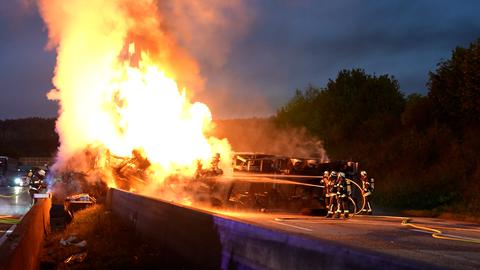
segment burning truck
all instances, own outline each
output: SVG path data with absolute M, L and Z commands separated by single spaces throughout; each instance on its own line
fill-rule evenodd
M 325 188 L 322 178 L 325 171 L 341 171 L 345 173 L 352 192 L 349 201 L 350 212 L 355 213 L 360 211 L 364 206 L 364 201 L 361 188 L 359 184 L 358 162 L 348 161 L 335 161 L 325 162 L 321 159 L 315 158 L 292 157 L 254 153 L 235 153 L 233 160 L 233 169 L 236 173 L 236 187 L 230 195 L 237 199 L 229 198 L 229 201 L 248 201 L 240 204 L 253 206 L 253 208 L 290 211 L 311 210 L 319 210 L 323 213 L 327 204 L 325 196 Z
M 249 211 L 265 211 L 298 212 L 307 210 L 325 212 L 326 204 L 321 180 L 324 171 L 344 171 L 355 186 L 351 198 L 351 212 L 358 212 L 362 206 L 362 196 L 360 188 L 356 183 L 358 172 L 358 163 L 339 161 L 322 163 L 319 159 L 311 158 L 289 157 L 274 155 L 254 153 L 234 153 L 232 161 L 232 169 L 225 173 L 219 166 L 221 156 L 216 153 L 205 167 L 199 160 L 194 174 L 191 178 L 180 175 L 172 175 L 165 179 L 162 185 L 155 187 L 156 196 L 166 199 L 201 207 L 221 209 Z M 144 189 L 149 189 L 152 183 L 148 172 L 151 165 L 147 158 L 141 155 L 138 151 L 134 151 L 131 157 L 110 156 L 109 164 L 115 184 L 119 188 L 144 193 Z M 172 194 L 181 195 L 173 198 Z

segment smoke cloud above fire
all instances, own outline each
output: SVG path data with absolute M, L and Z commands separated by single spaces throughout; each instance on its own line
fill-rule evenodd
M 223 162 L 229 162 L 230 147 L 227 141 L 203 135 L 210 128 L 211 112 L 205 104 L 190 101 L 195 91 L 203 90 L 205 81 L 201 74 L 197 58 L 211 59 L 210 64 L 217 66 L 222 64 L 229 51 L 229 46 L 236 36 L 246 31 L 248 24 L 247 7 L 239 1 L 198 1 L 106 0 L 37 0 L 38 8 L 48 30 L 49 40 L 47 47 L 57 51 L 57 61 L 53 83 L 55 88 L 48 93 L 48 98 L 59 102 L 60 107 L 57 128 L 60 138 L 57 169 L 75 164 L 91 164 L 77 159 L 87 148 L 117 156 L 129 156 L 136 149 L 151 162 L 156 171 L 164 175 L 188 168 L 188 173 L 192 174 L 193 165 L 199 160 L 206 162 L 217 152 L 225 156 Z M 226 35 L 219 38 L 216 31 L 230 29 Z

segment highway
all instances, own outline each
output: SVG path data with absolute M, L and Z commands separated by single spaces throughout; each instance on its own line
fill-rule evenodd
M 245 222 L 310 238 L 332 241 L 357 249 L 368 250 L 400 259 L 411 259 L 441 268 L 452 269 L 480 269 L 480 228 L 477 224 L 430 218 L 411 218 L 408 223 L 401 224 L 405 219 L 401 217 L 391 216 L 355 216 L 349 219 L 329 219 L 322 217 L 317 217 L 283 214 L 245 213 L 222 212 L 221 215 Z M 437 233 L 439 238 L 432 237 L 432 233 Z M 430 229 L 440 230 L 435 232 Z
M 0 187 L 0 245 L 3 239 L 3 235 L 11 229 L 15 219 L 20 219 L 30 208 L 31 204 L 30 197 L 28 191 L 28 187 Z
M 405 218 L 396 216 L 355 216 L 349 219 L 330 219 L 319 217 L 278 213 L 242 212 L 236 212 L 200 209 L 216 215 L 266 228 L 324 242 L 336 243 L 354 250 L 362 250 L 378 254 L 382 254 L 393 260 L 413 260 L 442 269 L 480 269 L 480 228 L 478 224 L 448 220 L 429 218 L 410 218 L 407 223 Z M 0 187 L 0 216 L 19 218 L 25 214 L 30 208 L 30 199 L 27 188 L 14 188 Z M 4 235 L 11 228 L 13 224 L 0 224 L 0 243 Z

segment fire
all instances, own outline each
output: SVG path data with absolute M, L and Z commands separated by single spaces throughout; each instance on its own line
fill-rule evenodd
M 155 2 L 151 0 L 92 1 L 74 0 L 69 1 L 55 0 L 39 0 L 39 8 L 49 30 L 50 45 L 57 49 L 57 65 L 53 82 L 56 88 L 48 94 L 48 98 L 59 101 L 60 109 L 57 127 L 61 142 L 56 166 L 60 168 L 78 157 L 79 153 L 88 148 L 105 149 L 96 153 L 96 160 L 108 160 L 105 153 L 115 156 L 130 157 L 134 151 L 147 159 L 152 165 L 148 167 L 153 178 L 160 181 L 171 175 L 193 176 L 199 160 L 207 165 L 216 153 L 221 153 L 223 164 L 228 164 L 230 160 L 230 147 L 227 141 L 205 136 L 205 132 L 211 127 L 212 115 L 207 105 L 199 102 L 190 102 L 187 84 L 198 85 L 198 68 L 193 60 L 175 41 L 169 33 L 162 30 L 162 21 Z
M 94 131 L 98 133 L 99 142 L 117 156 L 129 156 L 133 150 L 140 150 L 157 169 L 167 173 L 187 169 L 187 174 L 192 175 L 196 168 L 196 163 L 199 159 L 205 164 L 209 162 L 219 141 L 213 139 L 209 141 L 204 134 L 205 130 L 209 128 L 212 118 L 210 110 L 205 104 L 197 102 L 192 104 L 186 97 L 186 90 L 180 91 L 175 81 L 167 76 L 164 72 L 150 60 L 147 54 L 142 53 L 141 59 L 136 67 L 131 66 L 131 61 L 134 57 L 134 47 L 131 43 L 129 49 L 130 61 L 124 61 L 114 73 L 114 78 L 111 84 L 106 89 L 108 99 L 105 104 L 110 108 L 96 114 L 105 116 L 108 125 Z M 230 154 L 221 147 L 218 151 L 222 152 L 226 157 Z M 114 97 L 113 104 L 110 103 Z

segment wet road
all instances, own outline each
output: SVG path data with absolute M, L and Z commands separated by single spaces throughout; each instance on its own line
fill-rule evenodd
M 392 216 L 356 216 L 347 220 L 339 219 L 329 219 L 322 217 L 313 217 L 293 215 L 269 214 L 244 214 L 224 213 L 224 215 L 249 223 L 304 236 L 311 238 L 338 242 L 353 248 L 367 249 L 380 253 L 399 258 L 411 259 L 448 269 L 480 269 L 480 228 L 478 224 L 430 218 L 412 218 L 408 224 L 402 224 L 403 218 Z M 431 237 L 434 232 L 436 237 Z
M 12 227 L 11 223 L 12 219 L 19 219 L 30 209 L 31 203 L 30 197 L 28 191 L 28 187 L 0 187 L 0 241 L 3 235 Z

